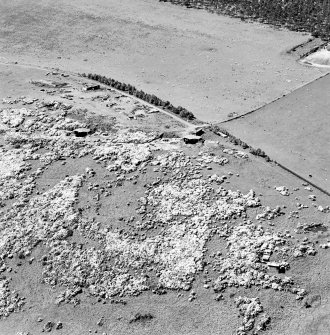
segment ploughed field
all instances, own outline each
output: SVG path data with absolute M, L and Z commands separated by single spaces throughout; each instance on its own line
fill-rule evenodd
M 323 329 L 328 329 L 329 312 L 327 274 L 329 259 L 329 197 L 276 166 L 239 148 L 206 127 L 198 129 L 140 101 L 107 87 L 91 87 L 88 79 L 56 70 L 47 71 L 16 65 L 1 65 L 1 76 L 7 81 L 1 92 L 0 123 L 0 198 L 1 202 L 0 231 L 0 334 L 39 334 L 49 331 L 56 334 L 215 334 L 321 334 Z M 189 136 L 189 131 L 199 135 Z

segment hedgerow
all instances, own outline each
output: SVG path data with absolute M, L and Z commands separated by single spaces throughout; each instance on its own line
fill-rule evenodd
M 139 90 L 132 85 L 123 83 L 111 78 L 107 78 L 107 77 L 96 74 L 88 74 L 82 73 L 81 76 L 94 80 L 106 85 L 110 86 L 119 90 L 125 92 L 151 104 L 178 115 L 182 118 L 190 120 L 196 119 L 193 113 L 182 107 L 181 106 L 175 107 L 168 101 L 165 101 L 156 96 L 152 94 L 148 94 L 141 90 Z
M 261 156 L 259 157 L 265 158 L 266 161 L 269 162 L 271 161 L 270 157 L 263 151 L 260 148 L 256 149 L 250 146 L 246 143 L 240 139 L 236 137 L 227 131 L 227 130 L 220 127 L 216 125 L 209 126 L 211 131 L 218 135 L 225 135 L 228 139 L 229 141 L 235 145 L 238 145 L 245 149 L 249 149 L 250 153 L 256 156 Z

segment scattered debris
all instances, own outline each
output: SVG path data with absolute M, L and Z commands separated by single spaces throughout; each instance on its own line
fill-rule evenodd
M 100 89 L 100 85 L 98 84 L 88 84 L 90 85 L 86 85 L 83 87 L 83 91 L 93 91 L 98 90 Z
M 104 317 L 102 317 L 98 320 L 97 325 L 101 327 L 102 326 L 103 326 L 105 321 Z
M 213 163 L 219 164 L 220 165 L 224 165 L 228 163 L 230 161 L 225 157 L 220 157 L 210 152 L 203 152 L 203 151 L 198 154 L 199 157 L 196 160 L 200 162 L 208 164 Z
M 48 321 L 43 327 L 42 332 L 51 332 L 53 328 L 55 325 L 55 323 L 50 321 Z
M 62 321 L 61 323 L 60 321 L 56 323 L 55 328 L 57 330 L 59 330 L 63 328 L 63 326 Z
M 195 291 L 191 290 L 190 295 L 189 293 L 188 301 L 191 302 L 197 298 L 196 293 Z
M 289 194 L 289 190 L 288 188 L 284 186 L 279 186 L 281 187 L 275 187 L 276 191 L 278 191 L 281 195 L 285 196 L 289 196 L 290 192 Z
M 227 240 L 227 253 L 226 257 L 221 258 L 219 276 L 214 283 L 214 292 L 220 292 L 225 291 L 227 287 L 240 286 L 247 287 L 256 286 L 260 286 L 264 288 L 271 288 L 275 290 L 282 290 L 286 287 L 291 287 L 293 283 L 290 277 L 286 277 L 282 278 L 274 275 L 268 275 L 268 266 L 262 263 L 269 260 L 276 247 L 283 245 L 287 242 L 277 234 L 266 231 L 260 226 L 257 227 L 252 224 L 245 224 L 229 229 Z
M 0 280 L 0 319 L 9 316 L 10 314 L 11 313 L 19 311 L 25 303 L 25 298 L 20 296 L 16 291 L 11 291 L 9 288 L 9 281 L 6 279 L 4 279 L 3 276 Z
M 256 217 L 256 220 L 264 219 L 271 220 L 278 216 L 285 214 L 282 211 L 280 206 L 277 206 L 273 209 L 271 209 L 268 205 L 261 214 L 260 212 Z
M 260 302 L 259 298 L 249 298 L 240 296 L 235 300 L 236 306 L 239 310 L 240 314 L 243 318 L 241 326 L 237 329 L 237 335 L 244 335 L 249 334 L 249 332 L 255 328 L 253 333 L 257 335 L 260 330 L 264 330 L 270 322 L 270 318 L 267 314 L 263 314 L 260 321 L 256 328 L 255 325 L 256 321 L 259 315 L 263 312 L 263 308 Z
M 313 201 L 316 201 L 316 196 L 314 195 L 309 195 L 308 198 Z
M 302 244 L 298 245 L 295 249 L 293 253 L 293 256 L 297 258 L 298 257 L 302 257 L 308 255 L 315 256 L 317 252 L 315 248 L 313 243 L 309 242 L 303 242 Z

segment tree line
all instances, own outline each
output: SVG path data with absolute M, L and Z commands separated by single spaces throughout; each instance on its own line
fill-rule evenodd
M 155 95 L 146 93 L 129 84 L 122 83 L 114 79 L 103 76 L 97 74 L 93 74 L 89 73 L 89 74 L 82 73 L 81 76 L 94 80 L 101 83 L 112 87 L 116 89 L 127 93 L 149 103 L 157 107 L 159 107 L 165 110 L 178 115 L 182 118 L 186 119 L 191 120 L 195 119 L 193 113 L 184 108 L 180 106 L 176 107 L 172 105 L 169 101 L 165 101 Z
M 240 18 L 243 20 L 250 19 L 277 26 L 285 27 L 295 31 L 303 31 L 311 33 L 314 37 L 319 37 L 325 40 L 330 40 L 330 0 L 158 0 L 162 2 L 169 2 L 191 8 L 203 9 L 220 14 L 226 14 L 231 16 Z

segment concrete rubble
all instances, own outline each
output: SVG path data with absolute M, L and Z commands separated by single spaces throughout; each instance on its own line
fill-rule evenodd
M 6 279 L 0 279 L 0 319 L 9 316 L 11 313 L 19 311 L 21 309 L 25 302 L 25 298 L 20 296 L 17 292 L 13 291 L 10 290 L 10 284 L 8 280 Z
M 295 286 L 294 280 L 287 276 L 270 274 L 270 268 L 276 268 L 280 274 L 289 269 L 288 258 L 317 254 L 314 244 L 308 241 L 292 247 L 288 236 L 265 227 L 264 220 L 271 222 L 283 214 L 282 206 L 264 206 L 254 190 L 243 192 L 226 188 L 224 182 L 234 174 L 229 172 L 218 175 L 214 173 L 205 176 L 205 172 L 215 166 L 222 169 L 229 163 L 228 154 L 231 159 L 248 159 L 249 155 L 236 149 L 224 148 L 217 154 L 207 148 L 198 146 L 199 152 L 189 155 L 186 149 L 192 147 L 174 139 L 161 138 L 160 133 L 118 128 L 112 132 L 91 131 L 86 122 L 68 117 L 67 112 L 72 107 L 57 101 L 39 101 L 29 98 L 8 98 L 5 103 L 12 104 L 24 102 L 32 108 L 7 108 L 0 111 L 0 128 L 4 133 L 5 144 L 0 149 L 0 237 L 0 283 L 0 318 L 21 309 L 26 300 L 16 292 L 10 290 L 10 282 L 6 277 L 11 271 L 11 261 L 16 258 L 28 259 L 37 247 L 43 247 L 43 255 L 37 261 L 42 267 L 42 283 L 62 290 L 56 297 L 56 304 L 79 304 L 81 293 L 106 300 L 137 295 L 148 289 L 159 295 L 168 290 L 190 290 L 188 301 L 198 299 L 197 294 L 191 289 L 196 276 L 205 270 L 208 241 L 216 234 L 226 243 L 225 253 L 216 253 L 209 267 L 217 268 L 214 279 L 204 285 L 205 289 L 212 287 L 217 296 L 216 301 L 223 300 L 223 293 L 230 287 L 249 288 L 253 287 L 292 292 L 299 300 L 307 294 L 304 290 Z M 101 223 L 83 213 L 89 208 L 79 208 L 80 196 L 85 189 L 94 194 L 94 204 L 101 207 L 101 200 L 130 182 L 135 184 L 148 170 L 154 172 L 154 179 L 146 180 L 142 193 L 135 199 L 137 204 L 130 218 L 120 218 L 118 228 L 113 228 L 112 222 Z M 97 172 L 93 168 L 85 167 L 84 173 L 68 175 L 45 190 L 38 188 L 38 182 L 53 163 L 82 158 L 89 158 L 110 177 L 100 186 L 92 181 Z M 258 298 L 239 297 L 235 302 L 244 320 L 236 334 L 257 333 L 267 327 L 270 321 Z M 311 224 L 297 225 L 297 232 L 305 233 L 318 226 Z M 48 321 L 43 327 L 46 332 L 62 327 Z M 275 187 L 281 195 L 289 196 L 288 187 Z M 257 222 L 248 219 L 251 208 L 261 208 L 252 216 Z M 185 143 L 200 142 L 201 138 L 195 136 Z M 328 249 L 328 243 L 320 246 Z
M 266 206 L 263 212 L 258 214 L 256 217 L 256 220 L 264 219 L 271 220 L 278 216 L 282 215 L 283 213 L 280 206 L 277 206 L 273 209 L 272 209 L 268 206 Z
M 276 191 L 278 191 L 281 195 L 285 196 L 289 196 L 290 195 L 289 190 L 287 187 L 283 186 L 278 186 L 280 187 L 275 187 Z
M 229 287 L 236 287 L 241 286 L 245 287 L 258 286 L 264 288 L 269 288 L 280 291 L 291 287 L 294 281 L 289 277 L 282 277 L 268 274 L 268 267 L 265 262 L 269 261 L 271 255 L 287 242 L 277 234 L 267 231 L 261 226 L 256 226 L 252 224 L 244 224 L 233 228 L 229 228 L 227 240 L 227 252 L 226 256 L 219 259 L 220 275 L 214 282 L 214 292 L 221 292 L 225 290 Z
M 260 333 L 260 331 L 265 330 L 270 323 L 270 317 L 264 312 L 263 307 L 260 302 L 259 298 L 254 298 L 242 297 L 240 296 L 235 300 L 236 306 L 239 310 L 240 315 L 243 317 L 242 323 L 235 334 L 240 335 L 245 335 L 251 333 L 256 335 Z M 257 317 L 260 321 L 256 324 Z

